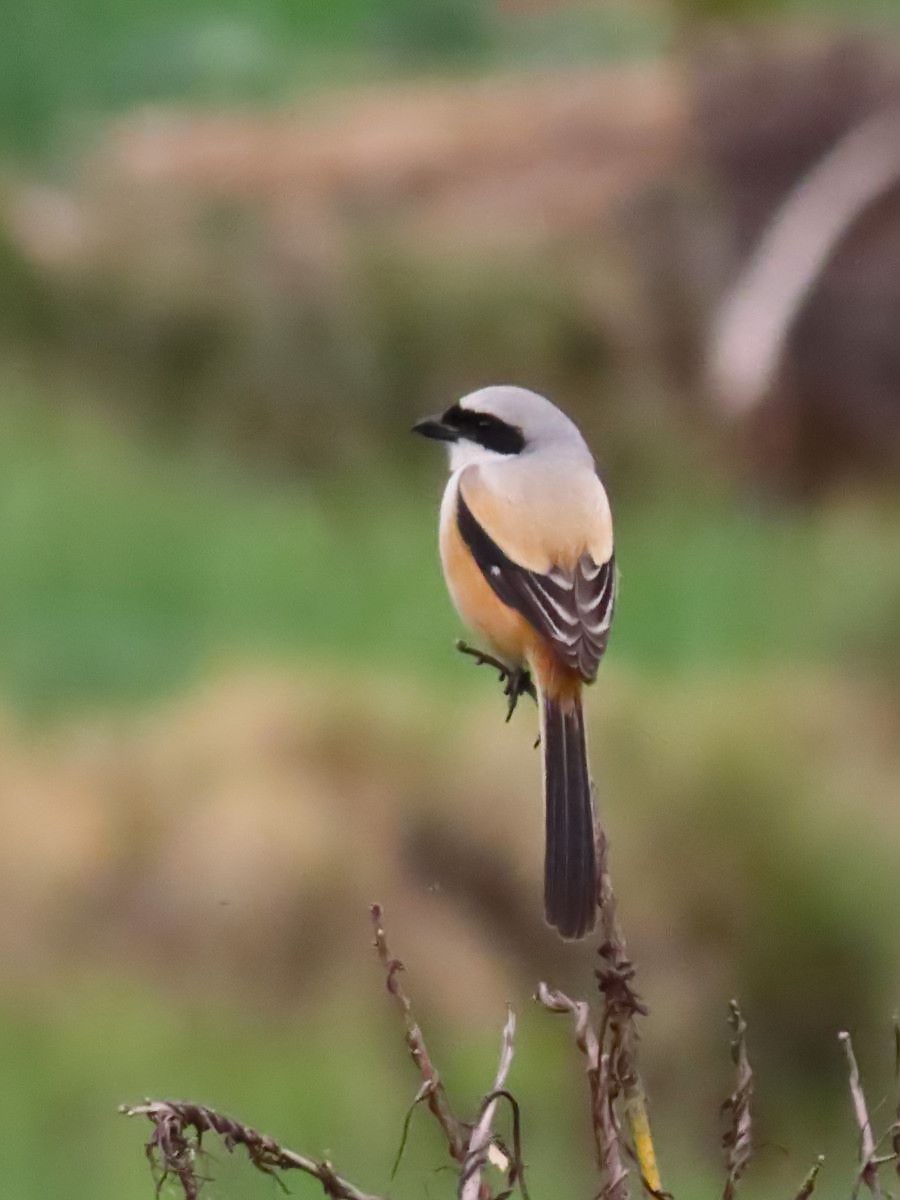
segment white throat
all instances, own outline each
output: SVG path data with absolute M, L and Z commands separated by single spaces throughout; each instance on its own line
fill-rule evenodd
M 508 462 L 517 456 L 502 454 L 486 448 L 475 442 L 465 439 L 448 444 L 450 472 L 455 473 L 467 466 L 474 465 L 485 465 L 489 463 Z

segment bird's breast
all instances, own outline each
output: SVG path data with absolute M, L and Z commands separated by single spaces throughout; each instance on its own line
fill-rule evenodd
M 501 657 L 513 664 L 524 662 L 538 639 L 533 627 L 518 612 L 501 601 L 488 584 L 460 533 L 457 520 L 457 480 L 451 479 L 442 506 L 440 526 L 440 551 L 443 570 L 449 593 L 458 612 L 468 626 L 483 636 Z

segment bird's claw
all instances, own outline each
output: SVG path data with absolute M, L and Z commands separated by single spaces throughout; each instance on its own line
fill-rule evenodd
M 509 722 L 517 706 L 520 697 L 524 694 L 529 695 L 537 703 L 537 692 L 529 671 L 525 668 L 520 667 L 506 671 L 505 679 L 504 694 L 507 698 L 508 702 L 506 721 Z
M 524 694 L 529 695 L 537 703 L 537 692 L 529 670 L 523 667 L 512 668 L 499 659 L 474 647 L 461 640 L 457 640 L 455 644 L 458 651 L 473 658 L 477 666 L 486 665 L 493 667 L 498 673 L 501 682 L 504 686 L 503 694 L 508 699 L 506 721 L 510 720 L 517 706 L 520 697 Z

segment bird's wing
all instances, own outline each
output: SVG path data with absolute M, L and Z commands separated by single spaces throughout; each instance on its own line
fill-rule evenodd
M 614 554 L 598 565 L 588 553 L 582 553 L 571 570 L 556 565 L 544 574 L 530 570 L 512 561 L 483 528 L 471 511 L 460 488 L 457 503 L 457 523 L 460 534 L 488 584 L 500 600 L 517 611 L 548 639 L 560 661 L 588 682 L 593 681 L 606 648 L 614 610 L 616 581 Z

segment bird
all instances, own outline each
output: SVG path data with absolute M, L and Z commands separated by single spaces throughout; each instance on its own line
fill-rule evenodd
M 617 579 L 610 505 L 590 450 L 576 424 L 547 398 L 520 386 L 496 385 L 482 388 L 459 399 L 440 415 L 417 421 L 412 432 L 447 445 L 450 475 L 440 507 L 439 547 L 445 582 L 460 617 L 496 654 L 512 686 L 511 703 L 534 682 L 540 713 L 545 821 L 544 908 L 546 922 L 568 941 L 584 937 L 595 926 L 599 884 L 598 845 L 582 700 L 583 686 L 594 682 L 608 642 L 615 607 Z

